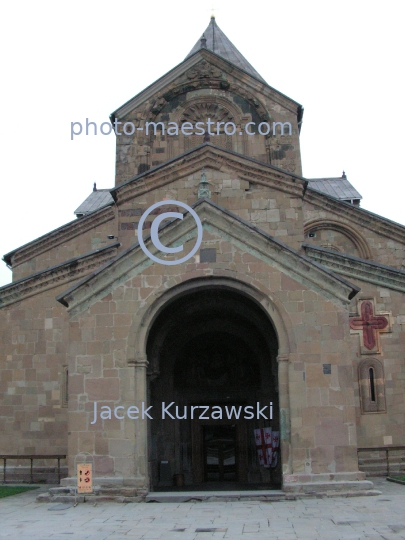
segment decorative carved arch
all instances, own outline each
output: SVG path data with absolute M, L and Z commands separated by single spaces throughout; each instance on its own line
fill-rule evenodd
M 158 93 L 152 105 L 144 109 L 142 116 L 142 121 L 153 121 L 160 113 L 166 104 L 172 99 L 186 93 L 202 89 L 219 89 L 224 90 L 217 81 L 194 80 L 185 85 L 184 83 L 171 86 L 167 91 Z M 232 92 L 252 105 L 263 122 L 269 122 L 271 118 L 269 113 L 263 103 L 253 94 L 244 88 L 232 82 L 225 91 L 227 93 Z M 226 100 L 229 105 L 231 100 Z M 221 99 L 219 95 L 216 99 Z
M 336 220 L 321 218 L 322 219 L 317 219 L 307 222 L 304 226 L 304 234 L 307 235 L 308 233 L 323 229 L 330 229 L 339 232 L 349 238 L 354 244 L 361 258 L 366 259 L 372 259 L 372 255 L 371 250 L 367 242 L 361 234 L 359 233 L 351 226 Z
M 206 122 L 208 118 L 214 123 L 212 129 L 215 136 L 211 137 L 211 142 L 223 148 L 230 150 L 236 150 L 241 153 L 245 153 L 246 149 L 246 135 L 235 139 L 238 148 L 233 148 L 232 140 L 232 136 L 222 133 L 219 137 L 216 133 L 216 123 L 222 122 L 222 130 L 224 123 L 231 122 L 240 130 L 242 121 L 243 113 L 241 109 L 226 98 L 208 95 L 195 97 L 186 102 L 184 109 L 175 111 L 172 121 L 176 122 L 179 126 L 186 122 L 190 122 L 195 126 L 197 122 Z M 180 139 L 182 139 L 184 144 L 184 151 L 203 143 L 204 139 L 202 135 L 194 135 L 187 137 L 180 135 Z
M 221 97 L 207 95 L 190 99 L 185 105 L 184 110 L 175 112 L 174 121 L 178 122 L 179 124 L 184 121 L 189 121 L 187 117 L 191 118 L 194 123 L 200 120 L 199 115 L 201 112 L 203 114 L 204 109 L 210 109 L 211 119 L 225 121 L 232 121 L 237 124 L 240 120 L 243 114 L 240 108 L 231 103 L 228 99 Z
M 279 399 L 280 414 L 283 420 L 280 426 L 280 441 L 282 465 L 284 474 L 290 474 L 292 469 L 291 460 L 290 411 L 289 384 L 288 366 L 290 357 L 296 350 L 296 345 L 293 332 L 293 325 L 282 303 L 271 294 L 263 285 L 252 280 L 246 275 L 237 273 L 236 278 L 220 277 L 205 277 L 190 279 L 181 283 L 174 278 L 164 283 L 150 298 L 145 306 L 137 312 L 134 318 L 129 336 L 127 351 L 127 363 L 135 366 L 135 385 L 138 390 L 139 395 L 143 398 L 146 385 L 146 368 L 148 364 L 146 349 L 150 330 L 161 311 L 180 296 L 209 287 L 216 287 L 233 291 L 248 297 L 260 307 L 268 318 L 274 329 L 278 340 L 278 354 L 277 358 L 279 375 L 278 381 L 280 390 Z M 143 454 L 147 455 L 146 448 Z
M 385 387 L 385 382 L 383 365 L 379 360 L 372 358 L 368 358 L 361 361 L 358 367 L 358 373 L 360 397 L 360 401 L 362 414 L 386 412 Z

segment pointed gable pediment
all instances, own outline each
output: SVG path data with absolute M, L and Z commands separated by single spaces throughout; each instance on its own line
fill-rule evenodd
M 117 135 L 116 186 L 125 182 L 131 177 L 201 144 L 205 140 L 215 139 L 217 145 L 277 166 L 283 169 L 302 174 L 299 144 L 299 136 L 303 113 L 301 105 L 268 85 L 212 20 L 207 31 L 208 40 L 205 36 L 199 46 L 195 46 L 185 60 L 116 110 L 110 117 Z M 289 136 L 284 137 L 284 125 Z M 183 126 L 192 132 L 184 133 Z
M 111 115 L 112 120 L 125 118 L 134 110 L 139 108 L 146 102 L 153 101 L 152 113 L 157 114 L 164 104 L 162 100 L 167 102 L 173 97 L 199 88 L 196 82 L 200 81 L 211 84 L 205 84 L 206 87 L 217 87 L 223 90 L 232 87 L 235 91 L 241 89 L 247 95 L 252 91 L 261 93 L 281 106 L 288 108 L 295 113 L 302 108 L 300 104 L 267 84 L 261 77 L 257 78 L 253 73 L 244 70 L 223 57 L 207 49 L 203 48 L 195 51 L 192 55 L 187 56 L 186 59 L 117 109 Z
M 256 258 L 270 268 L 278 270 L 305 288 L 316 291 L 339 306 L 348 304 L 350 299 L 359 291 L 357 287 L 318 264 L 313 262 L 273 237 L 209 200 L 203 199 L 194 204 L 194 209 L 201 221 L 204 233 L 231 243 L 239 252 Z M 142 250 L 140 245 L 136 243 L 117 257 L 59 296 L 57 300 L 68 308 L 72 315 L 83 311 L 132 278 L 142 274 L 144 270 L 152 265 L 160 265 L 152 261 Z M 183 220 L 172 220 L 159 228 L 159 238 L 163 245 L 169 247 L 195 241 L 197 230 L 194 219 L 187 211 Z M 192 260 L 170 268 L 178 268 L 178 274 L 186 278 L 185 265 L 199 264 Z M 158 251 L 151 241 L 150 237 L 145 237 L 145 245 L 152 254 L 159 255 Z
M 163 164 L 134 177 L 110 191 L 115 202 L 119 205 L 151 191 L 171 184 L 194 173 L 200 172 L 202 167 L 230 174 L 254 184 L 260 184 L 297 197 L 302 197 L 306 190 L 308 181 L 297 175 L 290 173 L 248 157 L 218 147 L 211 143 L 205 143 Z

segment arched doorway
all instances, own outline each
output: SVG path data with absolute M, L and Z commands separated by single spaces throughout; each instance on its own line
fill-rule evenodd
M 278 343 L 275 331 L 266 313 L 254 300 L 239 291 L 208 286 L 176 297 L 162 309 L 154 321 L 148 336 L 147 347 L 149 391 L 149 402 L 156 412 L 149 424 L 149 462 L 153 489 L 169 489 L 173 484 L 173 476 L 177 474 L 184 476 L 184 489 L 202 489 L 279 488 L 281 483 L 281 460 L 269 467 L 260 467 L 254 435 L 254 429 L 270 427 L 279 432 L 279 418 L 277 368 Z

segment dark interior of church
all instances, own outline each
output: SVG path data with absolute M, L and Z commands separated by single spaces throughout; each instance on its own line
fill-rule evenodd
M 151 480 L 155 490 L 177 489 L 196 489 L 239 489 L 243 486 L 278 489 L 281 481 L 280 459 L 276 467 L 260 468 L 253 429 L 269 427 L 277 431 L 279 424 L 277 374 L 277 338 L 271 322 L 259 305 L 245 295 L 222 288 L 206 288 L 197 292 L 192 292 L 176 298 L 163 309 L 154 322 L 148 338 L 149 380 L 150 402 L 157 412 L 150 423 L 149 444 Z M 257 402 L 262 406 L 273 403 L 272 418 L 266 408 L 268 420 L 256 417 Z M 174 418 L 163 421 L 160 415 L 163 401 L 167 405 L 174 402 L 170 410 Z M 192 406 L 211 407 L 203 418 L 196 412 L 191 420 L 190 411 Z M 223 410 L 222 418 L 205 416 L 216 406 Z M 255 414 L 244 418 L 244 411 L 249 405 Z M 228 414 L 234 406 L 234 414 Z

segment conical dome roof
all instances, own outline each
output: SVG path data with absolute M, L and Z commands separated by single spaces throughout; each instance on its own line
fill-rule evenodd
M 264 79 L 259 74 L 232 43 L 217 25 L 213 15 L 209 24 L 202 37 L 199 39 L 186 58 L 187 58 L 199 50 L 204 47 L 203 43 L 205 38 L 205 48 L 215 53 L 249 74 L 265 83 Z

